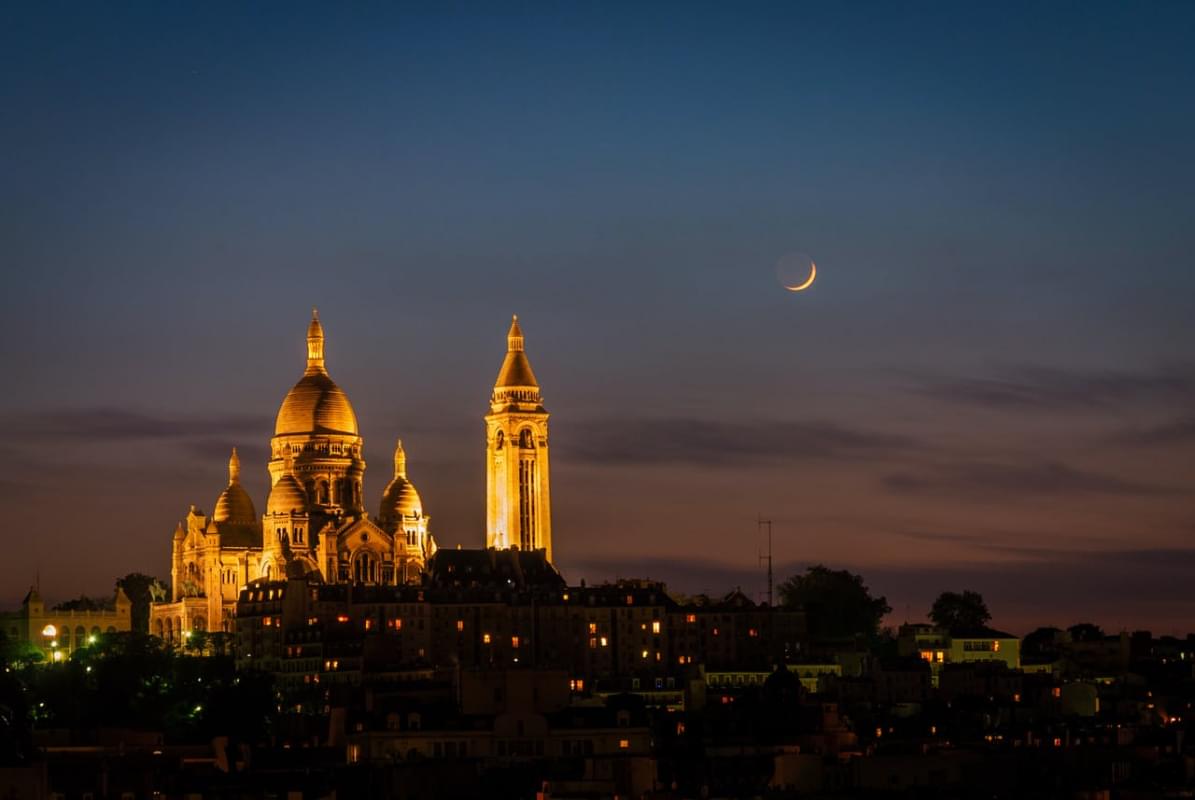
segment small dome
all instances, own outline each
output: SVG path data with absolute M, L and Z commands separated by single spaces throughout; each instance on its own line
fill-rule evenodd
M 422 516 L 422 506 L 421 499 L 415 487 L 408 479 L 396 477 L 387 487 L 384 493 L 380 509 L 380 519 L 397 519 L 401 517 L 416 516 Z
M 246 523 L 251 524 L 256 522 L 257 516 L 254 506 L 250 497 L 239 482 L 240 464 L 238 455 L 234 446 L 229 463 L 229 484 L 217 499 L 212 518 L 217 523 L 229 522 L 234 523 Z
M 307 508 L 307 498 L 303 488 L 293 474 L 288 472 L 281 477 L 271 490 L 267 502 L 267 514 L 273 514 L 305 513 Z
M 422 516 L 422 508 L 421 499 L 413 484 L 408 480 L 406 472 L 406 455 L 400 438 L 397 443 L 394 458 L 394 477 L 383 493 L 379 516 L 383 520 L 394 520 L 409 516 Z
M 256 521 L 257 517 L 254 505 L 246 490 L 238 483 L 230 485 L 221 493 L 216 502 L 212 518 L 217 523 L 227 522 L 236 523 L 252 523 Z

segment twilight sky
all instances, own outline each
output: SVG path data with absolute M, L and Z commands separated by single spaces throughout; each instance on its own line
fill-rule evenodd
M 686 591 L 763 590 L 755 516 L 772 517 L 779 575 L 817 561 L 858 571 L 894 606 L 893 622 L 921 618 L 939 590 L 983 591 L 999 625 L 1015 631 L 1088 619 L 1114 629 L 1195 630 L 1195 368 L 1195 6 L 1185 2 L 1017 4 L 856 3 L 395 5 L 207 4 L 7 4 L 0 12 L 0 324 L 8 434 L 0 445 L 0 606 L 15 606 L 39 569 L 50 600 L 104 591 L 132 569 L 167 576 L 172 529 L 192 502 L 209 512 L 226 479 L 227 449 L 237 444 L 258 511 L 266 505 L 265 449 L 279 402 L 304 369 L 304 327 L 315 304 L 327 329 L 329 370 L 354 403 L 367 445 L 366 505 L 376 507 L 399 435 L 441 547 L 484 543 L 483 416 L 512 311 L 519 314 L 552 419 L 554 541 L 558 565 L 570 580 L 650 575 Z M 812 253 L 821 274 L 812 291 L 791 296 L 776 284 L 775 263 L 792 250 Z

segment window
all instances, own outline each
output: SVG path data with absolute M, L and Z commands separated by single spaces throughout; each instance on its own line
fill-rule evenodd
M 589 626 L 589 634 L 597 634 L 597 624 L 593 622 L 590 622 L 588 628 Z
M 459 618 L 456 622 L 456 629 L 459 633 L 464 631 L 464 620 Z
M 483 637 L 483 643 L 487 645 L 491 643 L 491 635 L 488 633 L 484 633 L 482 639 Z
M 658 620 L 652 620 L 652 630 L 653 634 L 659 634 L 661 631 L 661 622 Z
M 629 749 L 630 743 L 628 739 L 619 739 L 619 749 Z
M 511 636 L 511 647 L 514 649 L 518 649 L 520 645 L 520 640 L 518 636 Z

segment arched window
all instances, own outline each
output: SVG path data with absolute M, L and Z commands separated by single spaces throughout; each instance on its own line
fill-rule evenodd
M 296 544 L 301 544 L 303 541 L 303 528 L 296 528 L 294 540 Z
M 534 448 L 533 435 L 531 429 L 523 429 L 520 433 L 519 448 L 530 449 Z
M 86 636 L 86 630 L 82 625 L 76 626 L 75 633 L 75 647 L 81 647 L 85 644 Z
M 504 443 L 504 436 L 503 431 L 499 430 L 496 435 L 495 442 L 495 449 L 499 450 L 503 449 Z
M 329 495 L 329 485 L 327 481 L 322 480 L 317 483 L 316 495 L 317 493 L 317 503 L 326 505 L 330 502 Z

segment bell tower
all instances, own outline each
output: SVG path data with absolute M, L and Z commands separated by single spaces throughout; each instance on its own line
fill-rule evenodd
M 491 396 L 490 411 L 485 417 L 487 444 L 486 458 L 487 480 L 487 517 L 486 546 L 499 549 L 544 550 L 550 562 L 552 555 L 548 444 L 548 414 L 544 409 L 539 387 L 524 350 L 524 339 L 516 314 L 507 335 L 508 348 Z

